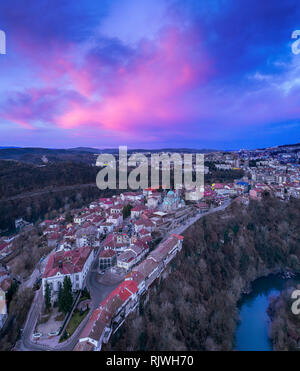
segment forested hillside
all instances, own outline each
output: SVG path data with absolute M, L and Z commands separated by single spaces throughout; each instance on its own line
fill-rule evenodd
M 5 199 L 23 193 L 37 191 L 48 187 L 52 188 L 60 186 L 91 183 L 95 182 L 96 175 L 99 170 L 97 167 L 72 162 L 52 163 L 42 166 L 37 166 L 14 161 L 0 161 L 0 200 Z
M 287 269 L 300 272 L 300 200 L 292 200 L 287 203 L 266 196 L 262 203 L 252 201 L 247 208 L 235 202 L 228 210 L 202 218 L 186 231 L 183 250 L 172 264 L 172 273 L 153 288 L 148 302 L 139 308 L 139 314 L 133 314 L 122 328 L 116 334 L 106 349 L 119 350 L 230 350 L 233 346 L 235 328 L 238 317 L 237 303 L 244 291 L 249 289 L 251 282 L 261 276 Z
M 23 217 L 28 221 L 32 222 L 44 217 L 51 217 L 51 213 L 56 210 L 64 211 L 72 208 L 81 207 L 102 194 L 106 194 L 106 192 L 100 192 L 96 185 L 96 175 L 99 170 L 97 167 L 84 164 L 71 162 L 53 163 L 41 167 L 35 165 L 22 163 L 15 161 L 0 161 L 0 206 L 1 210 L 0 219 L 0 230 L 12 230 L 14 227 L 14 220 L 19 217 Z
M 294 290 L 300 290 L 300 286 L 295 287 L 290 287 L 282 291 L 278 297 L 271 300 L 268 310 L 268 313 L 272 320 L 270 325 L 269 334 L 273 345 L 273 349 L 277 351 L 299 351 L 300 329 L 300 315 L 292 313 L 292 305 L 296 300 L 291 298 L 291 295 Z
M 36 148 L 0 148 L 0 160 L 13 160 L 25 163 L 34 164 L 40 165 L 46 162 L 58 163 L 63 162 L 75 162 L 79 163 L 92 164 L 96 162 L 96 155 L 99 151 L 96 149 L 86 149 L 82 148 L 74 149 L 58 149 Z

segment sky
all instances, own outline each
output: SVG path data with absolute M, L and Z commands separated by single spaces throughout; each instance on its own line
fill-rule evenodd
M 300 29 L 300 0 L 56 0 L 0 0 L 0 29 L 6 33 L 6 55 L 0 55 L 0 146 L 69 148 L 81 146 L 103 148 L 126 145 L 130 148 L 203 148 L 226 149 L 256 148 L 300 142 L 300 55 L 292 54 L 292 32 Z

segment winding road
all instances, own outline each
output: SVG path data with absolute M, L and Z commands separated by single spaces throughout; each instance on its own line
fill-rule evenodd
M 85 318 L 70 339 L 62 343 L 51 346 L 42 344 L 38 344 L 32 341 L 32 336 L 43 302 L 42 288 L 37 291 L 33 302 L 29 312 L 27 318 L 19 345 L 17 350 L 24 351 L 71 351 L 77 343 L 81 333 L 92 313 L 107 296 L 117 287 L 119 283 L 112 285 L 104 285 L 97 282 L 97 276 L 98 254 L 97 254 L 93 262 L 90 270 L 87 276 L 86 283 L 88 289 L 91 295 L 92 301 L 91 309 L 89 315 Z
M 64 342 L 53 347 L 46 345 L 38 344 L 34 343 L 31 339 L 43 301 L 42 288 L 37 292 L 27 318 L 18 349 L 22 351 L 71 351 L 77 343 L 83 328 L 92 314 L 93 310 L 97 308 L 102 301 L 120 284 L 118 283 L 109 286 L 98 283 L 97 277 L 98 253 L 97 253 L 87 277 L 86 284 L 89 291 L 91 293 L 92 303 L 91 309 L 89 314 L 79 326 L 71 338 Z M 170 233 L 181 234 L 193 224 L 204 216 L 226 209 L 232 202 L 229 200 L 219 207 L 210 209 L 210 210 L 204 213 L 199 213 L 195 216 L 191 218 L 184 224 L 177 227 L 169 231 L 163 241 L 165 240 Z

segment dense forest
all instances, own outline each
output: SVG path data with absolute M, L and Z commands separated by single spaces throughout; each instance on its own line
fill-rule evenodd
M 245 173 L 242 169 L 228 170 L 218 170 L 216 167 L 214 162 L 209 161 L 205 161 L 205 165 L 209 168 L 210 173 L 205 175 L 205 183 L 207 184 L 211 184 L 217 182 L 233 182 L 234 180 L 241 179 L 245 174 Z
M 0 230 L 13 232 L 15 227 L 14 223 L 17 218 L 21 217 L 30 222 L 42 221 L 44 219 L 52 219 L 64 212 L 74 209 L 80 208 L 99 197 L 107 197 L 111 196 L 111 191 L 100 191 L 95 185 L 81 189 L 81 187 L 63 191 L 51 191 L 38 195 L 14 200 L 0 201 L 1 214 L 0 215 Z
M 109 190 L 100 192 L 96 186 L 96 177 L 99 170 L 98 167 L 78 162 L 52 162 L 42 165 L 9 160 L 0 160 L 0 207 L 2 211 L 0 215 L 0 231 L 13 231 L 15 219 L 21 217 L 30 222 L 35 222 L 40 219 L 47 217 L 51 218 L 59 210 L 62 212 L 74 208 L 78 208 L 91 201 L 100 195 L 109 197 L 113 193 Z M 222 171 L 212 170 L 211 174 L 205 176 L 206 183 L 230 181 L 241 178 L 244 174 L 242 170 Z M 174 184 L 173 172 L 171 172 L 171 184 Z M 151 178 L 151 172 L 149 166 L 149 183 Z M 117 183 L 118 181 L 118 168 L 117 170 Z M 128 168 L 129 172 L 133 168 Z
M 29 312 L 33 299 L 35 292 L 30 288 L 26 288 L 18 289 L 18 287 L 12 286 L 10 290 L 14 292 L 11 293 L 9 290 L 8 295 L 13 295 L 9 299 L 8 306 L 9 316 L 7 321 L 1 331 L 0 336 L 0 351 L 10 351 L 14 346 L 21 333 L 20 329 L 24 326 L 28 312 Z
M 262 202 L 251 201 L 248 207 L 241 206 L 238 202 L 234 202 L 226 211 L 213 214 L 201 219 L 186 231 L 183 249 L 170 266 L 171 273 L 152 288 L 149 300 L 140 306 L 138 313 L 132 314 L 106 347 L 107 350 L 232 350 L 234 343 L 234 335 L 238 318 L 237 303 L 242 293 L 249 290 L 251 282 L 261 276 L 288 269 L 295 272 L 300 271 L 300 200 L 292 199 L 286 203 L 266 195 Z
M 46 162 L 58 163 L 63 162 L 75 162 L 89 164 L 94 164 L 96 161 L 96 156 L 99 151 L 96 149 L 83 148 L 65 149 L 58 149 L 36 148 L 0 148 L 0 160 L 13 160 L 25 163 L 32 164 L 40 165 Z
M 79 163 L 72 162 L 52 163 L 43 166 L 39 166 L 13 161 L 0 161 L 0 200 L 24 193 L 36 191 L 49 187 L 52 188 L 56 187 L 82 184 L 95 183 L 96 175 L 99 170 L 97 167 Z
M 40 219 L 45 217 L 50 218 L 55 216 L 58 211 L 63 212 L 75 208 L 81 207 L 103 194 L 111 194 L 107 191 L 101 192 L 96 186 L 95 178 L 99 169 L 89 165 L 70 162 L 66 162 L 55 164 L 49 164 L 42 167 L 13 161 L 0 161 L 0 206 L 1 210 L 0 219 L 0 230 L 13 230 L 15 219 L 21 217 L 30 222 L 35 222 Z

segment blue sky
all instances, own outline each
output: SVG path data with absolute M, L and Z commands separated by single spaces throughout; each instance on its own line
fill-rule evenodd
M 101 148 L 122 145 L 139 148 L 181 147 L 234 149 L 261 147 L 300 141 L 300 56 L 292 53 L 292 32 L 300 28 L 300 7 L 297 0 L 278 1 L 236 0 L 112 0 L 79 0 L 75 1 L 67 0 L 2 0 L 0 4 L 0 29 L 7 33 L 7 54 L 0 57 L 0 145 L 60 147 L 92 146 Z

